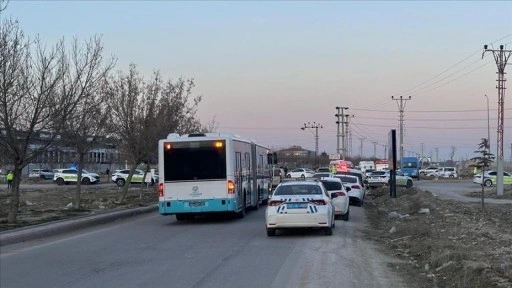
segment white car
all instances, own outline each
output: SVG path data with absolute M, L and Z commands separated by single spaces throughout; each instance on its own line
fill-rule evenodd
M 158 176 L 154 174 L 150 171 L 151 172 L 147 172 L 145 181 L 143 181 L 144 174 L 144 170 L 136 169 L 134 172 L 133 177 L 132 175 L 131 183 L 148 183 L 151 185 L 153 185 L 159 181 Z M 130 169 L 125 169 L 121 170 L 116 170 L 112 175 L 111 180 L 115 183 L 120 187 L 124 186 L 127 181 L 129 175 Z
M 335 224 L 335 208 L 331 199 L 339 196 L 335 193 L 329 195 L 324 185 L 320 181 L 306 180 L 283 181 L 276 189 L 270 198 L 267 205 L 265 217 L 267 236 L 275 236 L 277 230 L 282 229 L 305 228 L 317 228 L 324 229 L 325 235 L 332 235 Z
M 349 193 L 352 188 L 344 186 L 342 182 L 339 178 L 333 177 L 322 177 L 319 181 L 323 183 L 329 194 L 335 193 L 339 196 L 332 199 L 335 209 L 335 219 L 338 218 L 348 222 L 349 219 L 349 214 L 350 210 L 349 205 Z
M 364 202 L 365 194 L 365 189 L 364 185 L 360 182 L 360 180 L 357 176 L 347 175 L 336 175 L 336 177 L 340 179 L 345 187 L 351 188 L 348 192 L 350 203 L 354 203 L 357 206 L 362 206 Z
M 32 169 L 29 174 L 29 178 L 33 178 L 48 179 L 53 179 L 54 175 L 54 173 L 52 170 L 46 169 Z
M 297 168 L 287 173 L 286 178 L 303 178 L 301 179 L 307 178 L 311 178 L 316 172 L 310 169 L 306 168 Z
M 429 175 L 435 172 L 436 172 L 439 167 L 434 166 L 430 166 L 424 169 L 420 169 L 419 171 L 420 175 L 425 175 L 423 176 Z
M 483 183 L 484 185 L 489 187 L 495 185 L 496 185 L 497 179 L 497 171 L 485 171 L 485 174 Z M 503 175 L 503 184 L 507 185 L 512 185 L 512 173 L 506 172 L 504 170 Z M 482 185 L 482 173 L 479 173 L 475 175 L 473 179 L 473 183 Z
M 58 169 L 55 171 L 57 171 L 54 175 L 53 181 L 58 185 L 70 184 L 71 183 L 76 183 L 78 178 L 78 171 L 75 169 Z M 81 184 L 87 185 L 92 184 L 99 183 L 100 179 L 99 174 L 97 177 L 93 174 L 89 174 L 86 170 L 82 170 Z
M 369 180 L 368 178 L 368 183 L 370 187 L 377 187 L 387 185 L 389 185 L 390 177 L 390 171 L 375 171 L 370 174 Z M 404 175 L 402 171 L 397 171 L 395 172 L 396 178 L 396 185 L 404 187 L 409 188 L 413 186 L 413 180 L 411 177 Z
M 440 167 L 435 171 L 428 174 L 427 175 L 428 177 L 447 178 L 457 178 L 458 176 L 457 171 L 455 167 Z

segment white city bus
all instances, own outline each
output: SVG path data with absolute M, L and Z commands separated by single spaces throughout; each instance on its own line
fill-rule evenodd
M 159 182 L 158 186 L 159 200 L 159 212 L 163 215 L 170 215 L 175 214 L 178 221 L 188 220 L 200 214 L 219 212 L 233 212 L 241 218 L 245 216 L 246 208 L 258 209 L 261 204 L 267 204 L 270 184 L 270 176 L 272 163 L 278 163 L 274 153 L 270 153 L 269 149 L 252 141 L 233 134 L 225 133 L 199 133 L 185 135 L 169 134 L 167 138 L 159 141 Z

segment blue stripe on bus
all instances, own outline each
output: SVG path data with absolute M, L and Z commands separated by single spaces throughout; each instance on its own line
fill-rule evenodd
M 217 212 L 236 212 L 236 203 L 234 198 L 223 198 L 219 199 L 182 200 L 159 201 L 159 213 L 165 215 L 165 214 L 182 213 L 194 213 Z M 190 201 L 204 201 L 204 206 L 196 206 L 194 207 L 189 205 Z M 223 200 L 225 204 L 221 204 Z

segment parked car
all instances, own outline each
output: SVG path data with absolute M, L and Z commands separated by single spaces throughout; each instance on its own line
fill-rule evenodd
M 445 178 L 457 178 L 458 176 L 457 171 L 455 167 L 439 167 L 436 171 L 426 175 L 430 177 Z
M 370 174 L 370 178 L 368 180 L 369 186 L 372 187 L 377 187 L 385 185 L 389 185 L 390 181 L 390 171 L 375 171 Z M 403 172 L 399 171 L 395 171 L 396 179 L 396 185 L 398 186 L 405 187 L 409 188 L 413 186 L 413 179 L 410 177 L 403 174 Z
M 424 169 L 420 169 L 419 171 L 420 175 L 424 175 L 425 176 L 435 172 L 440 167 L 434 166 L 430 166 Z
M 48 169 L 32 169 L 29 173 L 29 178 L 51 179 L 53 179 L 54 175 L 54 173 L 52 170 Z
M 344 186 L 350 188 L 348 192 L 349 200 L 351 204 L 355 204 L 357 206 L 362 206 L 364 202 L 365 194 L 366 190 L 364 186 L 361 182 L 359 177 L 351 175 L 336 175 L 335 177 L 339 178 L 342 182 Z
M 289 180 L 281 183 L 276 189 L 270 198 L 266 209 L 265 218 L 267 236 L 275 236 L 277 230 L 283 229 L 306 228 L 314 228 L 323 229 L 326 235 L 332 235 L 335 224 L 335 208 L 331 199 L 338 197 L 336 193 L 329 194 L 324 185 L 320 181 L 310 180 Z
M 486 186 L 491 186 L 496 185 L 497 181 L 497 171 L 485 171 L 483 183 Z M 512 185 L 512 173 L 503 171 L 503 184 L 508 185 Z M 482 173 L 479 173 L 475 175 L 473 179 L 473 183 L 482 185 Z
M 336 193 L 338 197 L 332 199 L 335 209 L 335 219 L 338 218 L 348 222 L 349 219 L 349 214 L 350 210 L 349 203 L 349 196 L 348 194 L 351 188 L 344 185 L 340 179 L 335 177 L 324 177 L 319 180 L 323 183 L 329 194 Z
M 76 183 L 78 179 L 78 170 L 74 169 L 57 169 L 57 171 L 54 175 L 53 181 L 58 185 L 70 184 L 71 183 Z M 94 174 L 90 174 L 86 171 L 82 170 L 81 181 L 82 184 L 87 185 L 92 184 L 99 183 L 99 176 L 97 177 L 96 178 Z
M 363 172 L 366 177 L 369 177 L 371 173 L 372 172 L 377 170 L 374 169 L 367 169 Z
M 312 177 L 315 173 L 316 172 L 312 170 L 307 168 L 296 168 L 289 172 L 288 173 L 286 176 L 288 178 L 308 178 Z
M 159 182 L 158 175 L 153 174 L 150 170 L 146 175 L 145 181 L 143 181 L 144 175 L 144 171 L 137 168 L 134 172 L 133 177 L 132 175 L 131 183 L 137 183 L 139 184 L 144 182 L 149 184 L 152 185 Z M 125 169 L 121 170 L 116 170 L 112 175 L 111 180 L 115 183 L 120 187 L 124 186 L 127 181 L 129 175 L 130 169 Z
M 350 175 L 355 176 L 359 178 L 361 183 L 363 183 L 363 184 L 365 188 L 369 187 L 368 184 L 368 179 L 366 175 L 362 171 L 355 169 L 349 169 L 346 171 L 339 171 L 335 174 L 338 175 Z
M 324 172 L 330 172 L 330 168 L 328 167 L 319 167 L 316 171 L 317 173 Z

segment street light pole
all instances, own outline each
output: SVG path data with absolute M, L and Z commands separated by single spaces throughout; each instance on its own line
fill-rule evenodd
M 314 122 L 312 124 L 309 122 L 306 124 L 305 122 L 303 127 L 300 128 L 303 130 L 307 129 L 309 130 L 314 128 L 315 130 L 315 154 L 314 163 L 315 169 L 317 168 L 317 164 L 318 146 L 318 142 L 319 138 L 318 133 L 318 128 L 323 128 L 321 124 Z

